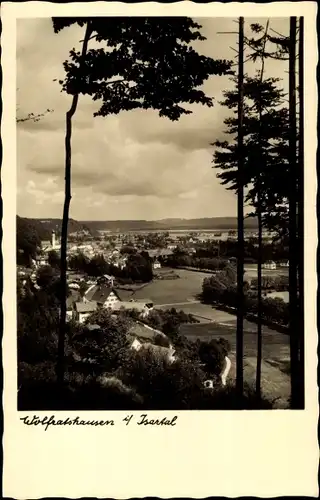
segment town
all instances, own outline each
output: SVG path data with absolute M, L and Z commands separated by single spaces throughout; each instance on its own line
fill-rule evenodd
M 126 332 L 130 350 L 152 352 L 165 358 L 170 365 L 179 358 L 181 338 L 189 342 L 219 342 L 222 337 L 228 346 L 228 355 L 222 371 L 209 375 L 203 382 L 204 388 L 212 388 L 215 383 L 211 376 L 220 376 L 220 385 L 225 386 L 234 376 L 235 329 L 236 315 L 234 300 L 236 240 L 234 230 L 178 231 L 168 229 L 162 232 L 127 231 L 121 233 L 101 230 L 93 234 L 88 230 L 82 228 L 69 234 L 68 240 L 67 303 L 67 322 L 91 334 L 100 330 L 104 311 L 113 318 L 124 317 L 131 320 Z M 286 248 L 273 242 L 273 234 L 265 233 L 263 238 L 266 259 L 263 265 L 263 285 L 265 306 L 264 327 L 270 365 L 267 372 L 280 370 L 275 364 L 285 363 L 288 355 L 288 343 L 286 334 L 288 311 L 288 261 Z M 26 219 L 17 218 L 18 244 L 18 279 L 21 300 L 33 289 L 37 291 L 49 290 L 49 284 L 59 279 L 60 247 L 59 226 L 51 230 L 52 224 L 47 227 L 43 234 Z M 247 348 L 247 360 L 253 364 L 256 341 L 255 308 L 254 297 L 257 283 L 256 244 L 257 234 L 253 228 L 246 232 L 247 252 L 245 279 L 251 295 L 252 307 L 248 307 L 246 324 Z M 284 403 L 288 389 L 288 381 L 285 376 L 279 385 L 280 405 Z M 227 269 L 231 277 L 225 282 L 223 295 L 213 280 L 226 274 Z M 30 254 L 30 237 L 25 233 L 23 238 L 20 232 L 37 234 Z M 89 361 L 74 351 L 73 358 L 78 362 Z M 51 238 L 41 240 L 36 230 L 41 236 L 51 234 Z M 279 342 L 283 346 L 279 352 Z

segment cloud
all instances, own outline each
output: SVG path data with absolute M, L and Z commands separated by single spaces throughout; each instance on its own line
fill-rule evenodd
M 193 114 L 183 117 L 177 122 L 171 122 L 165 118 L 160 118 L 156 111 L 132 111 L 101 118 L 93 118 L 93 113 L 98 109 L 99 103 L 91 101 L 89 97 L 80 96 L 77 110 L 73 120 L 72 147 L 72 192 L 71 215 L 76 219 L 194 217 L 236 215 L 236 196 L 220 185 L 211 163 L 213 150 L 209 143 L 224 138 L 223 120 L 227 113 L 219 104 L 224 89 L 231 85 L 227 77 L 212 77 L 203 85 L 207 94 L 216 98 L 213 109 L 197 105 L 192 106 Z M 17 26 L 17 91 L 18 116 L 22 117 L 31 112 L 37 114 L 49 109 L 54 110 L 38 122 L 27 121 L 18 125 L 17 141 L 18 177 L 18 210 L 21 215 L 32 216 L 60 216 L 62 212 L 64 181 L 64 161 L 65 117 L 71 103 L 71 96 L 61 92 L 57 79 L 63 78 L 63 63 L 72 47 L 78 48 L 84 32 L 80 27 L 68 28 L 57 35 L 53 33 L 50 19 L 19 19 Z M 233 53 L 228 47 L 233 41 L 226 43 L 218 31 L 228 31 L 235 29 L 231 19 L 200 19 L 207 41 L 197 44 L 196 49 L 201 53 L 216 58 L 233 58 Z M 283 66 L 273 65 L 275 73 L 283 74 Z

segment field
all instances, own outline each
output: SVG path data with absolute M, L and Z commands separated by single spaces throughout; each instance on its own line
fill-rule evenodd
M 155 280 L 151 283 L 141 288 L 134 293 L 134 297 L 141 299 L 146 297 L 152 300 L 156 306 L 162 306 L 174 304 L 179 304 L 187 306 L 188 303 L 192 304 L 199 301 L 199 295 L 202 289 L 202 285 L 204 278 L 208 278 L 210 274 L 199 271 L 193 271 L 180 269 L 173 271 L 181 277 L 174 280 Z M 245 279 L 251 277 L 255 277 L 257 273 L 256 265 L 245 265 Z M 263 275 L 288 275 L 288 270 L 284 268 L 275 270 L 263 270 Z M 191 313 L 202 315 L 203 311 L 208 309 L 208 307 L 200 304 L 199 307 L 193 305 L 193 312 Z M 274 297 L 279 296 L 288 301 L 288 292 L 275 292 L 267 296 Z M 164 269 L 157 271 L 159 274 L 164 273 L 168 270 Z
M 265 276 L 288 276 L 288 268 L 279 268 L 278 266 L 278 268 L 274 270 L 264 269 L 262 271 L 262 275 Z M 244 268 L 245 270 L 245 279 L 248 278 L 256 278 L 257 276 L 257 265 L 255 264 L 245 264 Z
M 205 273 L 182 270 L 174 270 L 181 278 L 170 280 L 156 280 L 135 292 L 133 298 L 147 298 L 152 300 L 155 305 L 159 305 L 191 302 L 198 300 L 198 296 L 201 292 L 203 279 L 209 275 Z
M 222 337 L 226 338 L 231 344 L 231 352 L 230 357 L 232 364 L 230 375 L 231 380 L 235 377 L 236 325 L 236 319 L 235 315 L 215 309 L 212 306 L 200 303 L 198 295 L 201 291 L 203 279 L 209 275 L 205 273 L 183 270 L 176 270 L 181 278 L 174 280 L 161 280 L 152 282 L 134 293 L 132 298 L 148 298 L 152 300 L 156 308 L 166 309 L 172 307 L 194 315 L 198 320 L 199 324 L 187 324 L 181 326 L 181 333 L 191 340 L 201 339 L 206 340 Z M 286 407 L 290 391 L 289 366 L 289 336 L 263 326 L 263 341 L 262 352 L 263 356 L 262 369 L 262 389 L 265 395 L 272 399 L 277 398 L 276 406 L 281 409 Z M 244 320 L 244 380 L 254 385 L 255 380 L 257 341 L 257 324 Z

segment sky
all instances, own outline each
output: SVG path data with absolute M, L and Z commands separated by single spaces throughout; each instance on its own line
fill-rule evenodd
M 212 168 L 213 147 L 209 145 L 215 140 L 225 138 L 223 121 L 229 111 L 219 104 L 223 97 L 223 90 L 232 86 L 228 77 L 212 76 L 202 87 L 208 96 L 214 97 L 214 108 L 198 105 L 192 106 L 192 115 L 182 116 L 177 123 L 158 116 L 157 112 L 136 110 L 96 119 L 93 115 L 100 105 L 81 95 L 73 123 L 72 148 L 72 198 L 69 216 L 77 220 L 98 220 L 188 218 L 236 216 L 236 196 L 219 183 L 216 169 Z M 29 121 L 17 124 L 17 212 L 19 216 L 46 218 L 62 216 L 64 193 L 64 150 L 65 114 L 71 103 L 71 96 L 62 92 L 58 80 L 64 77 L 63 61 L 67 60 L 70 48 L 80 48 L 84 28 L 70 27 L 54 35 L 51 19 L 17 19 L 17 118 L 23 117 L 30 113 L 41 113 L 47 109 L 53 110 L 37 122 Z M 231 49 L 237 47 L 237 24 L 230 18 L 194 19 L 203 26 L 201 32 L 207 39 L 194 45 L 198 52 L 217 59 L 235 59 L 236 53 Z M 287 63 L 271 60 L 266 63 L 266 75 L 283 78 L 286 89 Z M 270 27 L 284 34 L 288 33 L 289 19 L 270 19 Z M 246 27 L 252 22 L 266 23 L 266 19 L 245 19 Z M 248 62 L 245 70 L 250 73 L 253 69 Z M 236 34 L 218 34 L 223 31 L 234 32 Z

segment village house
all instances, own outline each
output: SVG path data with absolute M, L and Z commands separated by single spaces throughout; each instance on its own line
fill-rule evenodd
M 48 265 L 48 255 L 38 255 L 32 260 L 32 264 L 37 268 L 43 266 Z
M 117 303 L 121 301 L 121 300 L 116 290 L 107 284 L 92 285 L 87 291 L 83 298 L 83 302 L 96 302 L 99 307 L 108 308 L 113 309 Z
M 153 264 L 153 269 L 160 269 L 161 267 L 161 263 L 156 259 Z
M 96 282 L 97 285 L 107 284 L 107 285 L 112 288 L 114 283 L 114 276 L 113 276 L 106 274 L 97 279 Z
M 136 321 L 129 331 L 129 337 L 131 340 L 131 344 L 130 348 L 138 351 L 142 349 L 149 350 L 154 355 L 166 358 L 169 363 L 172 363 L 176 361 L 175 351 L 174 347 L 170 342 L 168 347 L 159 346 L 154 344 L 155 337 L 159 335 L 163 336 L 164 338 L 168 338 L 160 331 L 152 328 L 144 324 Z
M 277 267 L 275 262 L 270 260 L 268 261 L 267 261 L 261 266 L 265 269 L 271 270 L 275 270 L 276 268 Z
M 97 310 L 97 304 L 94 300 L 89 302 L 77 302 L 74 304 L 75 312 L 74 319 L 80 323 L 80 324 L 84 323 L 87 318 L 95 311 Z
M 284 260 L 286 261 L 280 261 L 279 264 L 280 267 L 289 267 L 289 260 Z
M 80 285 L 77 282 L 73 281 L 68 284 L 69 289 L 78 290 L 80 289 Z
M 114 306 L 114 310 L 120 311 L 122 309 L 129 310 L 133 310 L 138 312 L 141 318 L 146 318 L 149 314 L 153 307 L 153 303 L 149 301 L 146 302 L 145 300 L 140 300 L 134 301 L 123 301 L 119 302 Z

